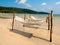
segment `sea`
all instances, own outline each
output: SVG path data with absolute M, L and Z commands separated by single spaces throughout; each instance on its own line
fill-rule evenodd
M 50 14 L 27 14 L 15 13 L 15 16 L 25 16 L 23 15 L 30 16 L 39 17 L 43 18 L 48 16 Z M 13 17 L 13 13 L 0 13 L 0 16 L 11 17 Z M 54 17 L 59 17 L 60 19 L 60 14 L 53 14 Z

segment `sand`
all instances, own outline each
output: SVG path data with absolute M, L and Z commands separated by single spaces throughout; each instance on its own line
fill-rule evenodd
M 0 45 L 60 45 L 60 29 L 59 31 L 60 27 L 59 29 L 60 24 L 60 20 L 59 19 L 60 17 L 55 17 L 54 18 L 53 32 L 53 38 L 52 36 L 53 40 L 52 42 L 49 42 L 49 32 L 51 31 L 47 30 L 47 24 L 45 23 L 40 26 L 38 27 L 40 28 L 27 27 L 25 27 L 23 28 L 21 23 L 20 23 L 16 21 L 15 20 L 15 24 L 14 29 L 19 30 L 21 33 L 21 31 L 24 32 L 33 34 L 32 38 L 31 36 L 30 38 L 23 35 L 22 34 L 11 31 L 10 32 L 12 24 L 12 19 L 6 19 L 0 18 Z M 28 35 L 28 34 L 27 33 L 27 35 Z

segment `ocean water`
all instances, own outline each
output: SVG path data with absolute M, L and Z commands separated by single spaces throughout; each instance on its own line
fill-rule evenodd
M 45 17 L 49 15 L 47 14 L 23 14 L 15 13 L 16 16 L 25 16 L 23 15 L 30 16 L 31 15 L 35 17 Z M 0 16 L 12 17 L 13 15 L 13 13 L 0 13 Z M 55 14 L 52 16 L 56 17 L 60 17 L 60 14 Z

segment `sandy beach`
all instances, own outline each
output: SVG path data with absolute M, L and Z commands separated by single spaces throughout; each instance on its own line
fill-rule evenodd
M 27 27 L 22 27 L 22 24 L 16 21 L 15 20 L 15 24 L 14 29 L 18 30 L 18 32 L 20 31 L 21 32 L 26 32 L 28 36 L 29 34 L 28 33 L 32 34 L 34 35 L 29 38 L 30 37 L 26 37 L 26 36 L 16 32 L 12 31 L 11 32 L 12 23 L 12 19 L 6 19 L 0 18 L 0 45 L 60 45 L 60 27 L 59 29 L 60 25 L 60 20 L 59 19 L 60 17 L 54 17 L 53 22 L 54 20 L 53 25 L 53 38 L 52 36 L 53 40 L 52 42 L 49 42 L 49 33 L 50 35 L 49 31 L 50 32 L 47 28 L 47 24 L 45 23 L 39 26 L 39 28 Z

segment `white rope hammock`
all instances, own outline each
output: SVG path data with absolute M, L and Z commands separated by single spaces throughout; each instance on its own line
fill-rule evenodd
M 16 20 L 23 24 L 32 25 L 39 25 L 43 24 L 46 20 L 42 20 L 32 23 L 28 22 L 22 18 L 17 16 L 15 16 L 15 20 Z

